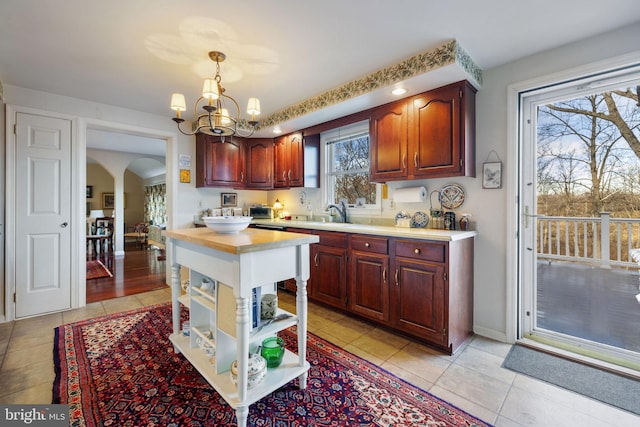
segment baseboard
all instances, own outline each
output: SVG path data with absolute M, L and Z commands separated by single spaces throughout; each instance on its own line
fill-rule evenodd
M 474 325 L 473 330 L 475 334 L 504 343 L 508 343 L 506 333 L 487 328 L 479 326 Z

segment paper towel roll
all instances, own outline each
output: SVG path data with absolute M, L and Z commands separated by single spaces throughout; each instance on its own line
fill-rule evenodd
M 404 203 L 427 202 L 427 189 L 423 186 L 419 187 L 415 187 L 399 188 L 394 191 L 394 202 L 399 203 Z

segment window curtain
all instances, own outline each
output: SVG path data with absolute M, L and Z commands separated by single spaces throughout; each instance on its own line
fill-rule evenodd
M 145 222 L 156 225 L 161 224 L 166 224 L 167 220 L 166 209 L 166 183 L 147 186 L 145 186 L 145 199 L 144 208 Z

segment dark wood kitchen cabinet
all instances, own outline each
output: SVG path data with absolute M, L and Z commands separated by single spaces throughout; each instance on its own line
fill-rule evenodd
M 202 134 L 196 134 L 196 187 L 228 187 L 241 188 L 245 186 L 245 144 L 243 140 L 228 138 L 223 139 L 217 136 L 213 136 Z
M 392 104 L 387 104 L 374 110 L 371 115 L 370 124 L 370 156 L 371 160 L 370 169 L 370 179 L 375 182 L 382 182 L 390 180 L 405 179 L 408 175 L 407 162 L 408 140 L 408 118 L 406 99 Z
M 388 239 L 383 237 L 377 237 L 365 235 L 350 235 L 350 246 L 351 250 L 349 258 L 350 271 L 348 283 L 348 309 L 352 312 L 373 320 L 385 322 L 389 320 L 389 270 Z
M 274 154 L 274 187 L 278 188 L 297 187 L 302 187 L 304 184 L 304 143 L 302 133 L 297 132 L 291 134 L 282 136 L 275 139 Z
M 246 140 L 246 188 L 267 189 L 273 188 L 273 168 L 274 144 L 273 139 L 267 138 L 257 138 Z
M 317 234 L 320 238 L 319 243 L 311 245 L 310 276 L 307 287 L 310 300 L 327 304 L 424 342 L 451 355 L 468 339 L 473 335 L 473 290 L 474 238 L 469 238 L 441 241 L 299 229 L 290 228 L 286 231 Z M 295 281 L 287 284 L 286 289 L 296 292 Z
M 475 176 L 475 88 L 465 80 L 382 106 L 373 111 L 370 123 L 371 145 L 371 179 L 378 182 L 439 177 L 466 176 Z
M 473 238 L 447 242 L 438 242 L 402 239 L 396 239 L 392 267 L 394 273 L 390 291 L 390 325 L 398 330 L 422 339 L 451 354 L 467 339 L 473 334 Z
M 319 301 L 338 308 L 345 309 L 347 302 L 347 255 L 348 247 L 347 234 L 343 233 L 319 231 L 312 232 L 321 238 L 319 243 L 312 245 L 311 250 L 311 276 L 309 282 L 309 296 L 314 300 Z

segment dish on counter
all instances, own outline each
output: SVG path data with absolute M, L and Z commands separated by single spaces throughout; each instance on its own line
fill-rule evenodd
M 439 200 L 442 207 L 444 208 L 453 210 L 461 206 L 465 199 L 465 194 L 464 190 L 460 185 L 456 184 L 450 184 L 445 186 L 440 190 L 439 195 Z
M 426 227 L 429 221 L 429 218 L 427 214 L 423 212 L 419 211 L 412 216 L 411 221 L 411 227 L 418 228 L 422 228 Z
M 399 220 L 404 220 L 406 219 L 411 220 L 411 216 L 408 212 L 403 210 L 403 211 L 398 212 L 395 217 L 395 221 L 396 225 L 399 225 Z
M 202 217 L 207 227 L 219 234 L 234 234 L 248 227 L 253 217 L 237 216 L 214 216 L 210 217 Z

